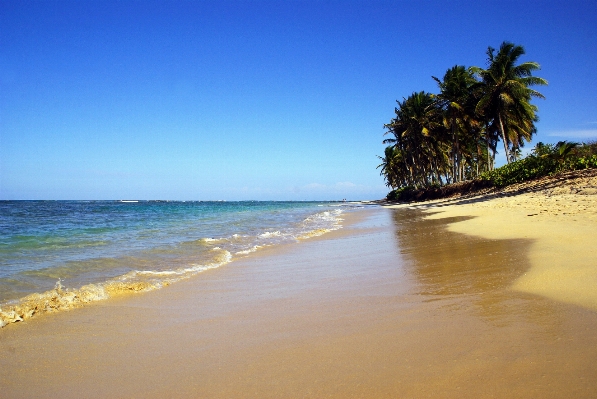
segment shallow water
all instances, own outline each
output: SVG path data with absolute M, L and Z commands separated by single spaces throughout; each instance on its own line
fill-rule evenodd
M 341 212 L 351 205 L 328 202 L 177 202 L 155 201 L 126 202 L 120 201 L 1 201 L 0 206 L 0 307 L 6 308 L 20 298 L 36 293 L 45 295 L 34 300 L 45 301 L 70 291 L 81 297 L 86 295 L 88 300 L 107 297 L 119 291 L 155 289 L 210 268 L 218 267 L 261 248 L 322 234 L 340 227 Z

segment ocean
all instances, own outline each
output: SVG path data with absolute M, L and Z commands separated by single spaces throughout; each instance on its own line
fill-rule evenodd
M 197 274 L 205 270 L 220 267 L 239 257 L 243 257 L 264 247 L 294 242 L 341 228 L 341 215 L 352 205 L 334 202 L 272 202 L 254 201 L 232 202 L 120 201 L 0 201 L 0 326 L 39 313 L 79 306 L 84 303 L 103 299 L 126 292 L 154 290 Z

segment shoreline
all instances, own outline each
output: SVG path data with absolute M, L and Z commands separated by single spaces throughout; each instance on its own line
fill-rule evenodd
M 254 252 L 259 252 L 268 247 L 296 243 L 328 233 L 342 227 L 338 215 L 352 210 L 339 208 L 320 209 L 303 220 L 303 224 L 311 221 L 310 229 L 286 233 L 284 240 L 276 242 L 276 237 L 285 236 L 279 231 L 267 232 L 253 237 L 253 243 L 232 243 L 236 237 L 252 237 L 236 233 L 216 239 L 207 236 L 178 243 L 181 261 L 171 258 L 162 263 L 168 265 L 165 269 L 160 267 L 159 262 L 154 262 L 154 268 L 146 266 L 152 262 L 150 257 L 136 259 L 128 257 L 127 262 L 139 262 L 140 270 L 130 266 L 119 275 L 106 274 L 102 281 L 100 272 L 96 278 L 92 278 L 80 284 L 73 283 L 73 277 L 67 286 L 63 285 L 64 274 L 56 273 L 51 285 L 46 284 L 43 290 L 24 292 L 21 296 L 0 298 L 0 328 L 39 316 L 84 307 L 96 302 L 116 297 L 148 292 L 165 287 L 182 280 L 190 278 L 207 270 L 222 267 L 236 259 L 240 259 Z M 122 263 L 126 257 L 122 255 L 111 258 L 109 252 L 104 259 Z M 212 248 L 203 252 L 197 251 L 193 256 L 189 256 L 192 246 Z M 318 218 L 327 219 L 327 226 L 315 225 Z M 69 262 L 64 263 L 62 272 L 68 276 L 70 271 L 67 266 Z M 154 247 L 152 256 L 157 259 L 160 255 L 158 247 Z M 289 236 L 293 237 L 288 241 L 284 241 Z M 149 203 L 162 201 L 144 201 Z M 78 201 L 65 201 L 69 203 Z M 186 256 L 181 254 L 186 251 Z
M 594 240 L 597 235 L 597 172 L 565 175 L 508 187 L 490 195 L 480 195 L 427 201 L 418 203 L 386 205 L 391 208 L 402 208 L 407 207 L 424 210 L 430 219 L 457 217 L 469 217 L 469 220 L 451 224 L 448 230 L 491 239 L 524 239 L 533 240 L 529 255 L 531 269 L 513 283 L 512 289 L 543 296 L 559 301 L 584 307 L 588 309 L 597 310 L 597 251 Z
M 483 215 L 470 219 L 469 207 L 418 204 L 419 210 L 410 206 L 368 208 L 354 213 L 343 229 L 293 245 L 263 251 L 157 291 L 105 301 L 91 306 L 36 319 L 0 331 L 0 384 L 6 397 L 60 396 L 69 397 L 263 397 L 441 397 L 450 398 L 509 397 L 594 397 L 597 393 L 595 358 L 597 354 L 597 312 L 510 287 L 533 268 L 536 238 L 483 237 L 458 232 L 454 229 L 487 219 Z M 428 213 L 449 209 L 451 213 Z

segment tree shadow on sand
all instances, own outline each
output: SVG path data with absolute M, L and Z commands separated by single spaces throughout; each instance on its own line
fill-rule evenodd
M 398 246 L 404 260 L 405 271 L 413 278 L 415 294 L 422 296 L 424 301 L 434 302 L 446 309 L 472 310 L 476 314 L 493 323 L 502 324 L 521 319 L 546 326 L 554 326 L 554 315 L 559 313 L 555 308 L 563 306 L 541 297 L 515 291 L 510 288 L 515 281 L 529 269 L 528 253 L 534 240 L 524 239 L 505 239 L 493 240 L 452 232 L 446 228 L 450 224 L 468 220 L 472 217 L 454 217 L 438 219 L 425 219 L 426 214 L 419 210 L 411 209 L 394 209 L 392 215 L 395 226 L 395 234 Z

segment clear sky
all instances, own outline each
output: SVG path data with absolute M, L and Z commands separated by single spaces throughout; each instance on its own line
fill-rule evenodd
M 323 1 L 106 1 L 52 1 L 0 0 L 0 199 L 94 199 L 275 200 L 378 199 L 388 192 L 376 167 L 383 152 L 383 127 L 394 115 L 395 101 L 416 91 L 438 91 L 431 75 L 441 77 L 453 64 L 486 66 L 486 47 L 498 47 L 505 40 L 524 46 L 527 53 L 521 61 L 536 61 L 543 67 L 536 75 L 549 80 L 549 86 L 538 88 L 547 99 L 534 101 L 539 107 L 538 133 L 533 142 L 597 139 L 597 7 L 593 1 Z

